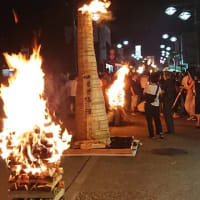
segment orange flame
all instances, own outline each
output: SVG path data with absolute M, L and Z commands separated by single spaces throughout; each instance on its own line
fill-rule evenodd
M 16 12 L 13 8 L 12 11 L 15 23 L 17 24 L 18 22 L 18 17 Z
M 125 90 L 124 92 L 125 84 L 125 77 L 129 72 L 129 70 L 127 66 L 122 66 L 117 72 L 117 78 L 108 90 L 107 93 L 109 104 L 112 109 L 117 109 L 118 106 L 123 107 L 125 103 Z
M 110 7 L 111 3 L 110 1 L 104 0 L 103 1 L 99 0 L 93 0 L 89 5 L 85 4 L 85 5 L 82 6 L 84 7 L 79 8 L 79 11 L 83 12 L 81 13 L 85 13 L 87 12 L 91 14 L 93 18 L 93 20 L 98 21 L 100 18 L 101 14 L 105 14 L 109 11 L 106 10 Z
M 28 61 L 24 55 L 20 53 L 11 55 L 3 53 L 9 67 L 10 68 L 15 70 L 15 74 L 9 78 L 9 87 L 1 85 L 1 95 L 4 102 L 4 110 L 7 117 L 3 120 L 4 124 L 3 130 L 0 134 L 0 154 L 2 158 L 6 160 L 8 167 L 17 174 L 21 173 L 40 174 L 47 171 L 49 163 L 53 163 L 58 164 L 60 160 L 63 151 L 69 147 L 69 142 L 71 138 L 67 131 L 61 132 L 61 128 L 52 121 L 47 109 L 45 100 L 42 98 L 44 89 L 44 74 L 41 69 L 42 59 L 39 54 L 40 52 L 40 47 L 36 47 L 33 51 L 33 53 Z

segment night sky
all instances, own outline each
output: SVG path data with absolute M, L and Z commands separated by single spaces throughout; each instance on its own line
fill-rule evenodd
M 34 33 L 35 32 L 42 34 L 38 42 L 42 43 L 42 53 L 47 66 L 50 64 L 52 68 L 62 69 L 65 71 L 72 69 L 71 52 L 72 45 L 70 42 L 66 45 L 64 31 L 64 27 L 72 25 L 72 10 L 68 0 L 20 0 L 16 1 L 12 0 L 8 0 L 1 3 L 0 12 L 0 20 L 1 24 L 0 35 L 0 52 L 10 51 L 8 52 L 18 51 L 22 46 L 31 47 Z M 109 22 L 112 29 L 112 36 L 113 44 L 125 39 L 130 40 L 132 45 L 139 44 L 143 44 L 143 51 L 144 55 L 159 55 L 159 47 L 161 34 L 167 31 L 179 32 L 183 23 L 178 20 L 174 17 L 169 17 L 164 14 L 165 7 L 169 4 L 169 0 L 112 0 L 112 4 L 111 9 L 113 13 L 113 21 Z M 19 18 L 19 23 L 15 25 L 12 14 L 12 9 L 15 9 Z M 80 3 L 82 0 L 73 0 Z

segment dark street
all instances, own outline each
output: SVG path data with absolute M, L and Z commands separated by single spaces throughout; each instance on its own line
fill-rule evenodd
M 171 199 L 176 200 L 199 200 L 200 174 L 199 168 L 200 168 L 199 154 L 200 150 L 199 142 L 200 136 L 200 131 L 196 129 L 193 122 L 189 122 L 184 119 L 176 119 L 176 134 L 166 136 L 164 140 L 158 139 L 152 140 L 147 137 L 147 130 L 143 115 L 139 114 L 136 118 L 135 125 L 124 127 L 111 127 L 111 135 L 115 136 L 119 135 L 130 136 L 134 135 L 136 139 L 140 139 L 143 145 L 138 150 L 136 157 L 80 157 L 62 157 L 62 165 L 64 168 L 64 178 L 66 189 L 66 199 L 75 200 L 112 200 L 116 199 L 123 200 L 167 200 Z M 0 173 L 1 183 L 0 192 L 4 200 L 8 199 L 7 187 L 8 173 L 2 160 Z

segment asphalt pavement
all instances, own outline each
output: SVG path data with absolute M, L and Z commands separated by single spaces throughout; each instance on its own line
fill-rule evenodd
M 64 177 L 66 188 L 65 196 L 67 200 L 139 200 L 200 200 L 200 154 L 200 129 L 195 129 L 195 121 L 187 121 L 186 118 L 175 119 L 176 135 L 168 135 L 163 139 L 149 139 L 144 116 L 139 113 L 135 118 L 135 123 L 132 125 L 126 125 L 118 127 L 110 127 L 111 136 L 133 136 L 141 141 L 142 145 L 138 151 L 136 157 L 97 157 L 93 156 L 77 157 L 62 157 L 62 164 L 65 173 Z M 7 189 L 8 171 L 5 166 L 4 161 L 0 160 L 0 192 L 2 200 L 8 200 L 8 196 Z M 71 123 L 74 121 L 70 119 Z

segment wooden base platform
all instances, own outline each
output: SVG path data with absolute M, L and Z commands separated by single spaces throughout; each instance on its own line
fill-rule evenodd
M 14 191 L 10 193 L 10 197 L 14 200 L 19 200 L 17 199 L 23 200 L 21 199 L 28 200 L 32 199 L 49 200 L 47 199 L 52 200 L 64 200 L 64 197 L 63 196 L 65 192 L 65 189 L 63 188 L 57 193 L 56 197 L 53 193 L 47 192 L 30 191 L 24 192 L 26 191 Z
M 9 195 L 12 200 L 16 200 L 21 199 L 19 200 L 25 199 L 23 200 L 37 199 L 44 200 L 42 199 L 49 200 L 47 199 L 52 200 L 64 200 L 64 198 L 65 188 L 60 188 L 57 192 L 56 194 L 52 192 L 36 191 L 15 191 L 9 192 Z
M 60 181 L 57 186 L 52 189 L 53 190 L 47 191 L 46 191 L 42 188 L 37 188 L 37 190 L 10 190 L 9 193 L 9 197 L 13 200 L 33 200 L 37 199 L 44 200 L 64 200 L 65 188 L 64 181 Z
M 125 141 L 124 143 L 124 140 L 128 138 L 124 138 L 111 138 L 112 144 L 111 142 L 111 147 L 102 149 L 73 149 L 71 148 L 67 150 L 63 153 L 63 156 L 132 156 L 132 157 L 136 156 L 137 151 L 140 144 L 140 142 L 139 140 L 135 140 L 132 138 L 131 137 L 129 142 Z

